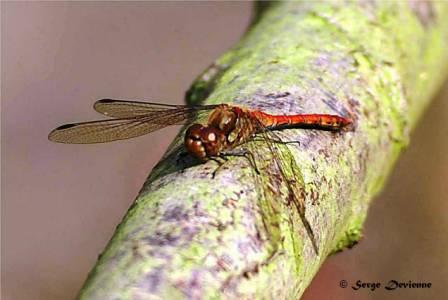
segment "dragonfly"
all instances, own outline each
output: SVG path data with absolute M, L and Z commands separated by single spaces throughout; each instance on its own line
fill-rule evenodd
M 246 151 L 241 152 L 235 151 L 238 147 L 245 144 L 259 136 L 266 145 L 283 181 L 287 187 L 289 202 L 293 204 L 297 210 L 316 254 L 318 254 L 318 246 L 311 226 L 305 216 L 305 207 L 304 198 L 294 191 L 293 184 L 284 170 L 287 165 L 275 143 L 283 143 L 273 131 L 288 128 L 303 128 L 323 130 L 336 132 L 344 130 L 352 125 L 352 119 L 337 115 L 327 114 L 309 114 L 275 115 L 237 105 L 227 104 L 197 105 L 176 105 L 126 100 L 103 99 L 95 102 L 94 109 L 110 119 L 68 124 L 62 125 L 51 131 L 48 137 L 50 141 L 59 143 L 78 144 L 104 143 L 141 136 L 172 125 L 181 125 L 192 124 L 186 130 L 184 138 L 184 145 L 188 154 L 202 162 L 230 156 L 250 156 L 252 164 L 256 170 L 256 162 L 251 153 Z M 191 124 L 198 118 L 209 115 L 206 124 L 197 123 Z

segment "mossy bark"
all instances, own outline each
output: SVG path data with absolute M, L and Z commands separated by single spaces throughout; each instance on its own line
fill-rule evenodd
M 295 172 L 301 173 L 301 188 L 307 209 L 306 214 L 316 236 L 320 251 L 316 255 L 297 214 L 293 223 L 288 218 L 292 212 L 280 207 L 274 213 L 266 214 L 266 204 L 279 203 L 286 197 L 283 189 L 273 184 L 275 171 L 256 175 L 244 158 L 231 158 L 213 179 L 214 161 L 199 164 L 189 159 L 176 163 L 176 154 L 166 156 L 152 172 L 134 204 L 129 210 L 89 276 L 79 295 L 82 299 L 298 299 L 328 255 L 355 244 L 360 237 L 369 204 L 384 183 L 400 152 L 408 143 L 410 131 L 448 73 L 448 2 L 365 1 L 353 2 L 337 1 L 328 3 L 307 1 L 268 3 L 259 5 L 249 30 L 238 44 L 220 58 L 196 80 L 187 94 L 189 103 L 231 103 L 278 114 L 311 113 L 328 113 L 349 116 L 356 122 L 352 132 L 334 133 L 312 130 L 288 129 L 278 133 L 283 140 L 300 142 L 286 145 Z M 251 144 L 260 154 L 267 151 L 262 142 L 256 141 Z M 173 144 L 174 149 L 181 148 L 182 132 Z M 261 224 L 277 224 L 271 232 Z M 269 162 L 262 162 L 264 170 L 270 170 Z M 269 187 L 269 193 L 260 192 L 261 187 Z

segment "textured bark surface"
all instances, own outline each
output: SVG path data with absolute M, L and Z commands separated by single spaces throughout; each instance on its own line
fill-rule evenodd
M 233 158 L 212 178 L 216 163 L 212 161 L 202 164 L 187 159 L 176 164 L 176 150 L 165 157 L 153 171 L 88 278 L 79 296 L 83 299 L 233 299 L 296 299 L 300 297 L 327 256 L 354 244 L 358 241 L 370 201 L 381 188 L 400 152 L 409 142 L 409 134 L 434 93 L 443 81 L 448 69 L 448 4 L 444 2 L 368 1 L 357 3 L 294 2 L 259 5 L 252 25 L 239 44 L 220 58 L 197 79 L 187 94 L 189 103 L 232 103 L 277 114 L 314 113 L 327 113 L 351 116 L 355 122 L 354 131 L 341 133 L 294 129 L 284 130 L 277 134 L 285 141 L 297 141 L 301 143 L 279 146 L 293 172 L 301 177 L 295 186 L 302 190 L 307 209 L 306 213 L 316 236 L 320 255 L 315 254 L 298 215 L 281 205 L 286 196 L 271 160 L 263 160 L 267 155 L 267 148 L 258 141 L 250 143 L 249 147 L 256 150 L 262 174 L 257 176 L 244 158 Z M 182 132 L 173 144 L 173 149 L 181 149 Z M 293 213 L 294 223 L 288 220 Z

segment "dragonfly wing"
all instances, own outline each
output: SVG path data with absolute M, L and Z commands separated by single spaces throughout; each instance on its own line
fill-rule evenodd
M 178 125 L 195 118 L 195 112 L 188 114 L 183 111 L 170 110 L 166 110 L 155 115 L 129 118 L 121 118 L 108 120 L 94 121 L 70 124 L 63 125 L 53 130 L 49 135 L 48 139 L 54 142 L 74 144 L 79 144 L 102 143 L 131 138 L 143 135 L 171 125 Z
M 179 105 L 175 105 L 155 103 L 135 101 L 106 99 L 101 99 L 94 103 L 94 109 L 98 112 L 106 116 L 116 118 L 124 118 L 148 116 L 152 116 L 169 111 L 184 112 L 182 113 L 188 114 L 194 111 L 209 110 L 215 108 L 216 105 L 193 106 Z
M 246 142 L 241 144 L 240 146 L 246 148 L 251 154 L 252 152 L 254 162 L 251 169 L 257 169 L 261 173 L 261 177 L 254 173 L 255 187 L 257 195 L 259 195 L 257 203 L 261 217 L 260 219 L 262 228 L 263 228 L 266 234 L 266 238 L 270 245 L 270 255 L 275 255 L 278 251 L 282 243 L 282 236 L 281 229 L 282 217 L 281 213 L 282 209 L 282 203 L 276 200 L 278 197 L 271 185 L 277 186 L 278 185 L 274 182 L 279 178 L 270 176 L 271 170 L 265 170 L 269 167 L 272 160 L 269 156 L 270 153 L 266 153 L 261 145 L 265 145 L 263 140 L 250 139 Z
M 217 105 L 191 106 L 153 103 L 122 100 L 103 99 L 98 101 L 94 104 L 94 109 L 98 112 L 115 119 L 68 124 L 59 127 L 53 130 L 49 135 L 49 140 L 61 143 L 79 144 L 102 143 L 131 138 L 143 135 L 171 125 L 181 125 L 189 122 L 196 118 L 200 118 L 211 110 L 217 107 Z
M 303 179 L 301 175 L 297 174 L 298 170 L 298 167 L 295 162 L 294 158 L 286 145 L 281 145 L 285 147 L 283 151 L 279 150 L 279 143 L 273 141 L 281 141 L 278 135 L 268 129 L 259 122 L 259 131 L 265 143 L 266 143 L 271 153 L 272 159 L 275 163 L 281 176 L 282 180 L 286 185 L 288 193 L 287 205 L 287 209 L 291 209 L 291 205 L 296 209 L 300 217 L 302 223 L 312 244 L 314 250 L 317 255 L 319 252 L 315 236 L 311 225 L 307 219 L 305 213 L 305 204 L 304 197 L 302 192 L 293 187 L 292 182 L 295 185 L 299 185 L 303 184 Z

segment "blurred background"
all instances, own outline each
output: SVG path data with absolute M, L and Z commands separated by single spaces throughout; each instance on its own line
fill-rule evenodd
M 46 136 L 50 130 L 64 123 L 98 118 L 92 107 L 94 100 L 107 97 L 149 100 L 170 103 L 182 103 L 184 93 L 194 78 L 217 57 L 238 41 L 250 21 L 252 4 L 247 2 L 62 2 L 2 2 L 1 18 L 2 32 L 2 210 L 1 226 L 2 240 L 2 299 L 73 299 L 117 225 L 136 196 L 148 173 L 159 159 L 176 132 L 176 128 L 167 129 L 148 136 L 123 142 L 100 145 L 62 145 L 49 143 Z M 448 84 L 430 106 L 412 137 L 411 144 L 399 160 L 384 191 L 371 206 L 362 241 L 358 246 L 328 259 L 305 294 L 304 299 L 440 299 L 448 295 L 446 280 L 448 276 L 448 213 L 448 126 Z M 431 289 L 404 289 L 392 291 L 362 289 L 355 291 L 350 288 L 356 281 L 384 283 L 390 280 L 432 282 Z M 349 288 L 341 289 L 338 283 L 343 279 L 348 280 Z

